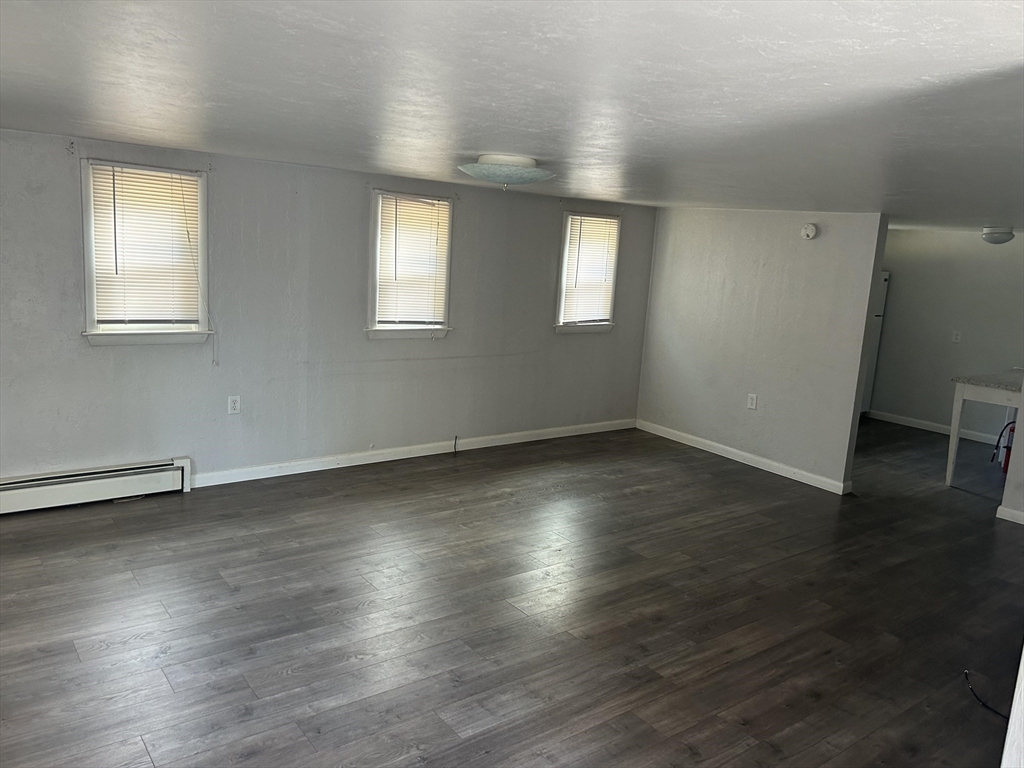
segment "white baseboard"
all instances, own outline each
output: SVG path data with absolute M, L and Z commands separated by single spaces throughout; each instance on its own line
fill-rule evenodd
M 542 429 L 479 437 L 459 438 L 457 447 L 460 451 L 464 449 L 468 450 L 524 442 L 618 430 L 636 428 L 636 419 L 624 419 L 620 420 Z
M 852 481 L 842 482 L 812 473 L 705 439 L 642 420 L 637 420 L 636 427 L 642 430 L 767 471 L 840 495 L 848 493 L 852 490 Z
M 948 435 L 949 435 L 951 426 L 878 411 L 870 410 L 866 414 L 871 418 Z M 997 436 L 961 428 L 959 437 L 991 445 L 995 444 Z
M 382 449 L 289 461 L 278 463 L 250 466 L 233 469 L 199 473 L 194 476 L 193 487 L 203 487 L 318 471 L 329 469 L 451 452 L 453 442 L 445 441 L 405 447 Z
M 373 463 L 453 452 L 453 440 L 418 445 L 358 452 L 202 473 L 193 476 L 192 487 L 203 487 Z M 636 421 L 632 419 L 620 420 L 550 428 L 478 437 L 458 438 L 458 451 L 524 442 L 632 428 L 636 426 Z
M 1002 519 L 1019 524 L 1024 525 L 1024 511 L 1017 510 L 1001 505 L 997 508 L 996 517 Z

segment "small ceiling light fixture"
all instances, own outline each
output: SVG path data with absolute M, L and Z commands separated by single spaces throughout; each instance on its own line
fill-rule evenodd
M 537 167 L 536 160 L 523 156 L 500 154 L 485 154 L 479 156 L 477 162 L 458 166 L 460 170 L 480 180 L 503 185 L 504 189 L 511 185 L 518 185 L 536 183 L 552 178 L 555 174 L 545 169 Z
M 982 228 L 982 239 L 986 242 L 992 244 L 1003 244 L 1012 240 L 1015 236 L 1012 227 L 986 226 Z

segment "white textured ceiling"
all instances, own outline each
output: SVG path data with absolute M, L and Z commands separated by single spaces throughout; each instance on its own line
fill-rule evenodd
M 429 2 L 27 2 L 0 1 L 0 125 L 5 127 L 471 183 L 455 166 L 487 151 L 531 155 L 559 174 L 533 191 L 632 202 L 730 207 L 888 212 L 902 224 L 974 227 L 991 223 L 1024 226 L 1024 10 L 1018 1 L 816 2 Z

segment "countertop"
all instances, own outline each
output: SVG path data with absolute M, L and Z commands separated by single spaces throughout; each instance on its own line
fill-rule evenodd
M 979 374 L 953 377 L 953 382 L 1016 392 L 1021 392 L 1024 381 L 1024 369 L 1016 369 L 995 373 Z

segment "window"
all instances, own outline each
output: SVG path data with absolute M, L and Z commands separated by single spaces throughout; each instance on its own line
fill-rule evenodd
M 612 316 L 620 223 L 618 217 L 566 213 L 557 331 L 588 330 L 611 330 Z
M 86 266 L 86 336 L 92 344 L 205 341 L 209 331 L 206 297 L 205 174 L 85 160 L 83 164 L 83 190 Z
M 375 192 L 375 217 L 377 224 L 373 274 L 374 282 L 371 292 L 371 336 L 427 337 L 434 338 L 443 337 L 447 331 L 447 296 L 449 265 L 451 206 L 450 200 L 396 194 L 385 192 Z

